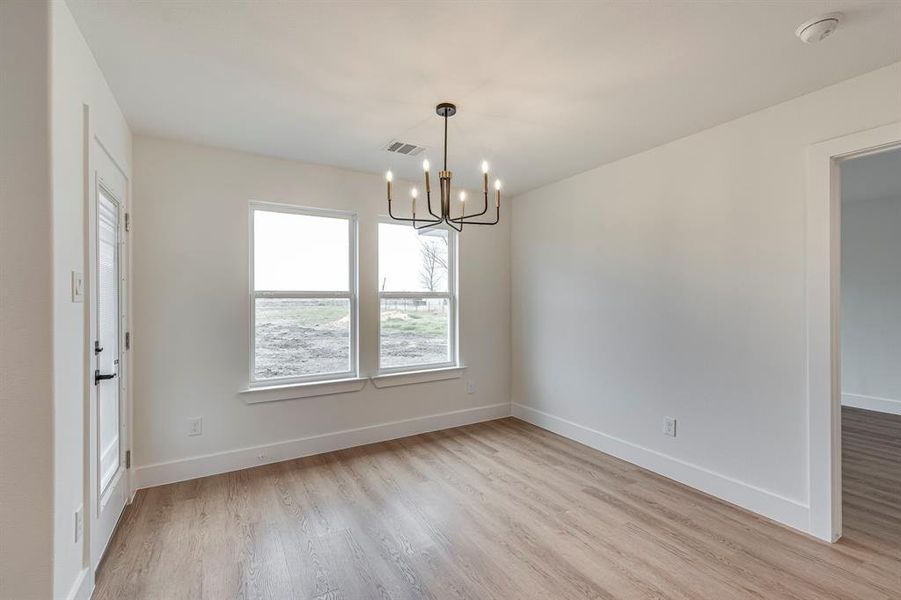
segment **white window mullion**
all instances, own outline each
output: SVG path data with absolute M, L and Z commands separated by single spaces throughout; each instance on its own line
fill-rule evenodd
M 433 298 L 438 299 L 450 299 L 452 295 L 448 292 L 379 292 L 379 298 L 388 299 L 392 298 L 397 299 L 429 299 Z
M 257 291 L 253 294 L 259 298 L 287 298 L 310 299 L 351 299 L 352 293 L 345 291 Z

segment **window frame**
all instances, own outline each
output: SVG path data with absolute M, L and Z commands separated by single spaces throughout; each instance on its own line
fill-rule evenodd
M 446 292 L 395 292 L 378 290 L 377 376 L 444 369 L 460 367 L 459 346 L 459 259 L 460 237 L 455 229 L 444 226 L 435 226 L 448 232 L 448 271 Z M 444 298 L 448 300 L 448 328 L 449 360 L 443 362 L 402 365 L 386 367 L 382 367 L 382 321 L 381 316 L 383 299 L 425 299 L 428 298 Z M 380 235 L 380 225 L 385 224 L 413 227 L 392 219 L 388 216 L 381 216 L 377 224 L 377 242 Z M 380 274 L 381 260 L 380 251 L 377 251 L 376 272 Z
M 250 326 L 249 347 L 249 389 L 359 378 L 359 345 L 358 242 L 358 218 L 355 212 L 259 201 L 250 201 L 248 206 L 249 240 L 249 322 Z M 296 376 L 268 378 L 256 378 L 256 302 L 258 298 L 339 299 L 347 299 L 349 303 L 350 320 L 349 327 L 349 369 L 345 371 Z M 347 221 L 348 231 L 348 291 L 311 291 L 297 290 L 287 291 L 255 290 L 255 215 L 256 211 L 341 219 Z

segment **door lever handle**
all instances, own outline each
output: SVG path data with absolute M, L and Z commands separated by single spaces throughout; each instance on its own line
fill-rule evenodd
M 106 374 L 101 374 L 99 370 L 95 370 L 94 377 L 94 386 L 98 385 L 100 381 L 114 378 L 118 375 L 116 373 Z

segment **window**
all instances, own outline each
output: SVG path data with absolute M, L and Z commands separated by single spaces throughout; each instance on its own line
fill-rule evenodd
M 452 366 L 457 363 L 456 288 L 456 270 L 457 240 L 456 233 L 446 229 L 432 228 L 419 231 L 408 225 L 384 222 L 379 224 L 379 296 L 380 304 L 379 369 L 381 373 Z
M 356 217 L 348 213 L 251 203 L 251 385 L 266 385 L 334 379 L 357 376 Z

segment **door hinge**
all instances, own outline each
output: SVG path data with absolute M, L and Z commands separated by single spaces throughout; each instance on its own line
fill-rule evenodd
M 127 450 L 125 454 L 125 468 L 128 469 L 131 467 L 131 451 Z
M 130 213 L 126 212 L 125 215 L 125 222 L 124 220 L 125 231 L 128 232 L 130 231 L 131 225 Z
M 124 340 L 125 344 L 125 350 L 130 350 L 131 341 L 130 338 L 130 332 L 125 332 L 125 336 Z

